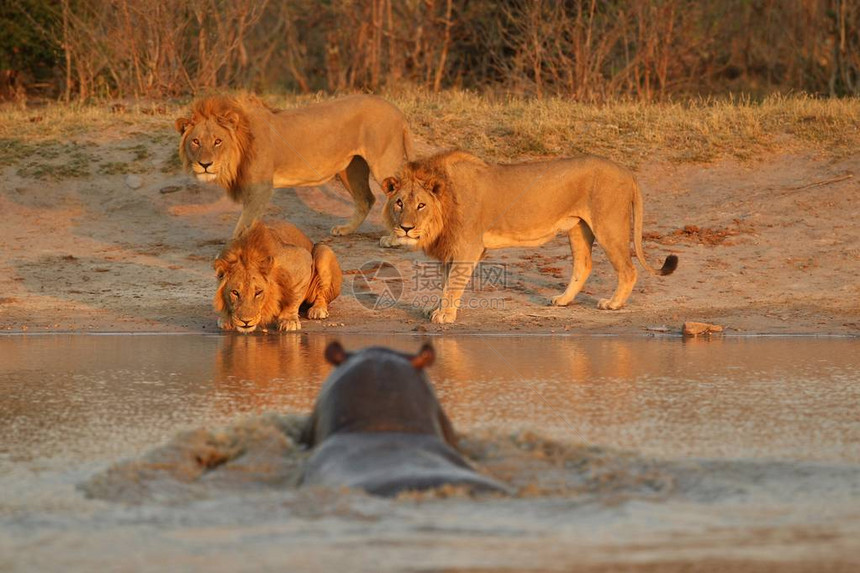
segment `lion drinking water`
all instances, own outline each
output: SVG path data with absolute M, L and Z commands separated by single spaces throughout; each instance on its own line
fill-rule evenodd
M 354 199 L 354 214 L 347 224 L 333 227 L 332 235 L 346 235 L 356 230 L 366 217 L 375 200 L 369 185 L 369 174 L 378 181 L 395 174 L 412 154 L 411 136 L 405 117 L 395 106 L 381 98 L 373 96 L 352 96 L 292 110 L 273 110 L 256 97 L 246 94 L 238 97 L 212 96 L 193 102 L 191 118 L 179 118 L 174 123 L 181 136 L 179 154 L 185 166 L 201 181 L 214 182 L 225 188 L 230 198 L 243 204 L 243 209 L 233 233 L 236 238 L 262 215 L 276 187 L 316 186 L 327 182 L 337 175 Z
M 219 326 L 226 330 L 234 329 L 247 334 L 258 328 L 265 329 L 274 323 L 280 331 L 300 329 L 299 310 L 302 303 L 311 305 L 307 312 L 309 319 L 323 319 L 329 317 L 328 304 L 341 293 L 342 273 L 334 253 L 327 245 L 315 244 L 290 223 L 278 223 L 270 226 L 257 221 L 244 235 L 227 246 L 214 264 L 219 283 L 214 299 L 214 308 L 220 313 Z
M 631 293 L 637 277 L 630 253 L 631 214 L 635 251 L 641 265 L 652 274 L 669 275 L 676 269 L 678 260 L 675 255 L 668 256 L 660 270 L 654 270 L 645 259 L 641 243 L 643 212 L 641 192 L 631 172 L 614 162 L 593 156 L 509 165 L 491 165 L 468 153 L 457 151 L 438 154 L 425 160 L 408 163 L 400 177 L 385 179 L 383 189 L 388 196 L 383 215 L 398 244 L 412 244 L 445 264 L 445 278 L 440 306 L 430 313 L 433 323 L 447 323 L 455 321 L 461 297 L 477 263 L 488 249 L 542 245 L 561 232 L 568 235 L 573 255 L 573 272 L 566 291 L 550 300 L 552 305 L 567 306 L 581 290 L 592 269 L 591 249 L 596 237 L 618 274 L 618 285 L 612 297 L 598 301 L 598 308 L 615 310 L 622 307 Z M 390 238 L 382 237 L 381 246 L 390 246 Z M 458 272 L 450 272 L 456 262 Z

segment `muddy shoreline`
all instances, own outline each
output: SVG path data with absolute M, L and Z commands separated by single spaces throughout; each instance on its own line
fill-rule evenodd
M 855 174 L 860 170 L 860 155 L 827 158 L 812 150 L 784 155 L 767 155 L 747 164 L 730 159 L 708 164 L 642 163 L 637 172 L 645 199 L 644 246 L 650 264 L 657 265 L 669 254 L 679 255 L 679 269 L 669 277 L 651 277 L 637 265 L 640 276 L 627 306 L 619 311 L 599 311 L 596 302 L 614 291 L 615 274 L 598 244 L 594 251 L 594 269 L 582 293 L 569 308 L 549 307 L 548 300 L 566 287 L 571 267 L 570 250 L 563 236 L 540 248 L 492 250 L 484 261 L 482 280 L 466 293 L 458 321 L 452 325 L 431 325 L 422 312 L 438 295 L 439 265 L 419 252 L 379 248 L 381 193 L 368 219 L 353 236 L 331 237 L 328 230 L 351 214 L 350 198 L 337 181 L 315 188 L 276 190 L 267 217 L 289 219 L 314 240 L 326 242 L 335 252 L 345 273 L 343 294 L 332 305 L 330 318 L 321 322 L 302 320 L 306 332 L 547 333 L 632 334 L 679 331 L 686 320 L 722 324 L 726 334 L 860 334 L 860 228 L 854 223 L 860 216 Z M 216 329 L 216 316 L 210 305 L 216 284 L 211 263 L 232 231 L 240 209 L 216 187 L 200 184 L 176 170 L 162 167 L 175 153 L 174 136 L 166 125 L 164 131 L 143 135 L 130 127 L 120 134 L 90 134 L 84 149 L 103 165 L 120 165 L 136 156 L 134 174 L 93 169 L 90 174 L 54 180 L 15 164 L 3 167 L 0 206 L 5 215 L 0 234 L 0 330 L 7 332 L 210 332 Z M 393 265 L 400 281 L 395 305 L 376 309 L 379 295 L 359 280 L 382 263 Z M 420 141 L 419 153 L 433 150 Z

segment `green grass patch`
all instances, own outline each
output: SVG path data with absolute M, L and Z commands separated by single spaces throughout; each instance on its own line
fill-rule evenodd
M 167 174 L 177 173 L 182 171 L 183 166 L 178 151 L 174 147 L 162 163 L 161 172 Z
M 97 160 L 93 155 L 81 149 L 73 149 L 65 153 L 59 153 L 48 158 L 40 154 L 40 160 L 27 162 L 18 169 L 18 176 L 42 180 L 59 180 L 71 178 L 85 177 L 91 175 L 90 167 Z M 53 161 L 45 161 L 41 158 L 53 159 Z
M 17 138 L 2 138 L 0 141 L 0 166 L 6 166 L 15 164 L 22 160 L 30 157 L 38 152 L 38 146 L 27 143 Z

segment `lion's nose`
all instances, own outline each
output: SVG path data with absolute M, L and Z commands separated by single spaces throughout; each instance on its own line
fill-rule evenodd
M 411 230 L 414 229 L 414 226 L 411 226 L 401 225 L 402 230 L 407 233 Z
M 213 162 L 205 162 L 199 161 L 201 162 L 198 162 L 200 166 L 204 168 L 204 170 L 208 169 L 209 166 L 211 166 Z
M 250 320 L 244 319 L 239 319 L 243 322 L 243 326 L 247 327 L 250 326 Z

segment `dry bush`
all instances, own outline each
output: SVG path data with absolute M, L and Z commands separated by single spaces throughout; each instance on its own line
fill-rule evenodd
M 144 2 L 89 0 L 63 0 L 63 45 L 68 56 L 69 83 L 74 82 L 82 100 L 90 96 L 130 96 L 179 94 L 247 81 L 245 73 L 249 64 L 247 44 L 249 34 L 264 13 L 269 0 L 194 0 L 190 2 L 175 0 L 151 0 Z
M 860 0 L 627 0 L 292 0 L 276 2 L 269 0 L 64 0 L 49 4 L 31 0 L 11 0 L 0 9 L 7 38 L 0 40 L 0 71 L 13 70 L 21 77 L 35 77 L 37 45 L 49 43 L 60 57 L 52 62 L 67 98 L 185 95 L 215 88 L 341 92 L 419 87 L 435 92 L 452 87 L 541 97 L 564 96 L 587 102 L 626 98 L 648 101 L 664 101 L 683 96 L 745 92 L 760 98 L 772 92 L 802 91 L 822 95 L 857 95 L 860 91 Z
M 277 81 L 277 74 L 286 72 L 300 89 L 305 92 L 323 88 L 331 92 L 360 89 L 377 90 L 384 85 L 397 83 L 403 80 L 437 90 L 441 89 L 451 43 L 451 32 L 453 25 L 453 0 L 369 0 L 362 2 L 335 0 L 324 5 L 310 1 L 301 1 L 283 5 L 277 19 L 286 32 L 283 57 L 272 61 L 276 64 L 284 60 L 288 64 L 281 70 L 269 70 L 270 76 Z

